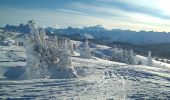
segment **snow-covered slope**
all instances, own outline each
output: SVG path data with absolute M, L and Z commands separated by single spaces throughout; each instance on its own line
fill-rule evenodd
M 170 69 L 170 64 L 158 61 L 157 61 L 153 59 L 153 66 L 158 67 L 159 69 L 159 67 L 163 68 Z M 136 61 L 142 61 L 143 64 L 146 65 L 147 59 L 146 57 L 140 55 L 136 55 L 135 58 Z
M 16 59 L 12 59 L 6 56 L 2 54 L 0 56 L 0 60 L 4 60 L 6 57 L 6 61 L 0 62 L 0 69 L 1 75 L 0 73 L 1 78 L 0 83 L 0 99 L 5 99 L 9 98 L 14 99 L 44 99 L 71 100 L 69 99 L 76 100 L 114 100 L 143 99 L 158 99 L 165 100 L 170 98 L 170 77 L 169 72 L 170 74 L 169 64 L 166 64 L 166 67 L 158 66 L 150 67 L 152 66 L 136 65 L 129 65 L 117 62 L 105 60 L 95 57 L 93 57 L 90 59 L 79 58 L 79 53 L 76 51 L 74 56 L 72 58 L 72 64 L 75 68 L 76 72 L 79 76 L 78 78 L 66 79 L 45 79 L 23 80 L 8 80 L 4 79 L 4 74 L 8 74 L 15 75 L 16 73 L 11 74 L 9 70 L 16 70 L 14 71 L 20 73 L 18 66 L 22 67 L 26 64 L 24 61 Z M 19 57 L 25 58 L 25 50 L 21 47 L 15 46 L 15 54 Z M 109 47 L 97 45 L 92 48 L 94 50 L 104 50 L 109 48 Z M 137 60 L 141 59 L 145 59 L 147 58 L 137 55 L 136 58 Z M 159 64 L 159 62 L 154 61 L 154 64 Z M 14 60 L 18 60 L 17 62 L 13 62 Z M 12 48 L 9 46 L 5 48 Z M 81 43 L 76 41 L 75 41 L 77 43 Z M 8 73 L 6 72 L 8 69 Z
M 3 74 L 9 69 L 16 69 L 21 66 L 25 66 L 26 64 L 25 60 L 26 58 L 25 49 L 22 47 L 17 46 L 13 45 L 9 46 L 0 46 L 0 79 L 5 77 L 4 76 Z M 15 72 L 14 73 L 15 75 Z
M 1 89 L 1 94 L 0 98 L 7 98 L 12 97 L 10 98 L 35 99 L 64 99 L 85 100 L 87 99 L 92 100 L 97 99 L 95 100 L 118 99 L 138 99 L 136 98 L 145 99 L 155 99 L 153 98 L 167 99 L 169 98 L 170 76 L 168 76 L 169 71 L 160 68 L 150 67 L 146 66 L 126 65 L 119 63 L 104 60 L 97 58 L 90 59 L 85 59 L 73 57 L 73 65 L 76 66 L 76 70 L 79 75 L 79 78 L 73 79 L 42 79 L 32 80 L 16 81 L 2 80 L 0 81 Z M 156 94 L 160 97 L 155 97 Z

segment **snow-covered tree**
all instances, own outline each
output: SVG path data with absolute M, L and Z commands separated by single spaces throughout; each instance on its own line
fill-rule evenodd
M 86 39 L 84 44 L 83 45 L 83 46 L 80 50 L 80 57 L 84 58 L 89 59 L 92 57 L 91 52 L 89 47 L 88 40 Z
M 114 48 L 113 50 L 112 48 L 112 60 L 114 61 L 118 61 L 118 52 L 119 52 L 118 48 Z
M 48 67 L 48 62 L 47 64 L 48 60 L 46 59 L 48 54 L 49 57 L 48 53 L 47 55 L 48 50 L 47 52 L 47 47 L 43 45 L 43 40 L 41 39 L 45 37 L 40 37 L 40 35 L 38 31 L 38 28 L 36 27 L 34 22 L 33 21 L 29 21 L 28 24 L 30 28 L 31 29 L 30 34 L 26 39 L 24 42 L 24 46 L 26 50 L 27 58 L 27 64 L 24 78 L 27 79 L 42 78 L 46 78 L 44 77 L 49 76 Z
M 30 30 L 30 35 L 24 41 L 24 46 L 26 50 L 27 58 L 27 65 L 25 68 L 25 72 L 22 78 L 29 79 L 43 78 L 50 77 L 56 78 L 58 76 L 54 76 L 57 75 L 62 76 L 60 78 L 65 77 L 63 78 L 68 78 L 77 77 L 73 67 L 71 65 L 71 58 L 70 53 L 69 44 L 68 40 L 62 40 L 60 41 L 55 37 L 51 39 L 46 35 L 44 30 L 42 28 L 38 28 L 36 27 L 34 22 L 33 21 L 29 21 L 28 24 L 31 31 Z M 60 72 L 61 75 L 56 74 L 56 69 L 61 69 L 63 70 L 61 74 Z M 65 76 L 62 75 L 63 74 L 65 74 Z
M 127 50 L 123 50 L 122 53 L 123 54 L 122 57 L 121 62 L 129 64 L 129 52 Z
M 60 57 L 59 55 L 59 61 L 58 66 L 62 67 L 63 69 L 65 67 L 66 68 L 71 66 L 71 55 L 68 43 L 68 40 L 66 39 L 59 45 L 61 46 L 60 49 L 59 53 Z
M 71 55 L 75 54 L 74 53 L 74 50 L 72 41 L 68 38 L 66 40 L 68 47 L 69 50 Z
M 130 51 L 121 49 L 122 48 L 116 48 L 112 49 L 112 51 L 111 56 L 112 54 L 111 60 L 125 63 L 130 64 L 134 64 L 134 53 L 131 49 Z
M 153 63 L 151 55 L 151 51 L 148 52 L 147 62 L 147 66 L 152 66 L 153 64 Z
M 134 53 L 132 49 L 131 49 L 128 55 L 128 62 L 126 63 L 131 64 L 135 64 L 134 57 Z

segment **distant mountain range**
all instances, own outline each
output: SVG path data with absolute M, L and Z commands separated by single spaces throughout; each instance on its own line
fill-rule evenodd
M 147 44 L 167 43 L 170 43 L 170 33 L 164 32 L 159 32 L 147 31 L 143 31 L 135 32 L 137 31 L 126 30 L 116 29 L 108 30 L 104 28 L 99 25 L 95 26 L 93 26 L 81 28 L 75 28 L 69 27 L 65 29 L 58 29 L 50 27 L 45 28 L 46 33 L 49 35 L 59 35 L 71 37 L 78 38 L 82 38 L 85 36 L 87 36 L 94 39 L 103 41 L 108 42 L 121 42 L 125 43 L 140 44 L 140 45 Z M 7 31 L 19 32 L 21 33 L 28 34 L 30 29 L 29 29 L 28 25 L 21 24 L 17 26 L 10 25 L 6 25 L 6 26 L 1 29 L 3 29 Z
M 25 25 L 21 23 L 20 25 L 16 26 L 7 24 L 5 27 L 2 27 L 3 30 L 8 31 L 16 32 L 23 33 L 29 33 L 30 30 L 28 25 L 27 24 Z

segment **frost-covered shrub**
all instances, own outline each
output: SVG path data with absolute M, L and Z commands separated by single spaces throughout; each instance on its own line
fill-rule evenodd
M 151 55 L 151 51 L 148 52 L 147 62 L 147 66 L 152 66 L 153 64 L 153 63 Z
M 135 64 L 134 61 L 135 63 L 134 54 L 133 50 L 127 51 L 129 50 L 124 50 L 120 48 L 115 48 L 111 50 L 111 60 L 119 62 L 121 62 L 129 64 Z
M 83 45 L 83 46 L 80 50 L 80 57 L 84 58 L 89 59 L 92 57 L 91 53 L 87 39 L 86 39 L 84 44 Z
M 133 50 L 130 50 L 129 54 L 126 56 L 128 56 L 128 60 L 127 63 L 130 64 L 135 64 L 134 55 L 134 54 Z
M 77 77 L 76 72 L 75 74 L 74 69 L 71 64 L 71 52 L 74 52 L 68 48 L 72 47 L 71 46 L 70 40 L 66 39 L 62 40 L 58 40 L 57 37 L 51 38 L 50 38 L 47 36 L 42 28 L 38 28 L 36 27 L 34 22 L 33 21 L 29 21 L 28 23 L 30 30 L 31 30 L 29 35 L 24 41 L 24 46 L 26 50 L 27 58 L 27 65 L 25 68 L 25 72 L 23 76 L 22 74 L 22 78 L 27 79 L 47 78 L 70 78 Z M 63 70 L 59 72 L 58 71 L 58 70 Z

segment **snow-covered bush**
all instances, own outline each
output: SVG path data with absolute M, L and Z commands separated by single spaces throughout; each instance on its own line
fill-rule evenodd
M 88 40 L 86 39 L 84 44 L 83 45 L 83 46 L 80 50 L 80 57 L 84 58 L 89 59 L 92 57 L 91 52 L 89 47 Z
M 74 54 L 74 50 L 72 41 L 68 38 L 65 40 L 67 40 L 68 48 L 70 52 L 71 56 L 72 55 Z
M 152 66 L 153 64 L 153 63 L 151 55 L 151 51 L 148 52 L 147 62 L 147 66 Z
M 74 69 L 71 65 L 71 54 L 69 47 L 70 49 L 70 40 L 67 39 L 63 40 L 58 40 L 57 37 L 51 38 L 50 38 L 47 36 L 42 28 L 38 28 L 36 27 L 34 22 L 33 21 L 29 21 L 28 24 L 31 31 L 29 37 L 28 35 L 26 39 L 24 42 L 24 46 L 26 50 L 27 58 L 27 65 L 25 68 L 25 72 L 23 76 L 20 78 L 28 79 L 47 78 L 72 78 L 77 77 L 76 72 L 75 74 Z M 61 73 L 56 70 L 62 70 Z
M 133 50 L 130 50 L 129 54 L 126 56 L 128 56 L 128 60 L 127 63 L 130 64 L 135 64 L 134 55 L 134 54 Z
M 135 64 L 134 61 L 135 63 L 134 58 L 134 54 L 133 50 L 127 51 L 129 50 L 124 50 L 120 48 L 115 48 L 111 50 L 111 60 L 119 62 L 121 62 L 129 64 Z

